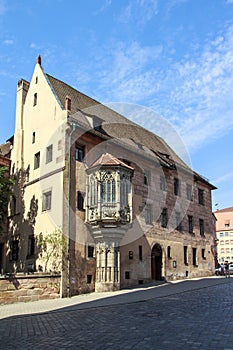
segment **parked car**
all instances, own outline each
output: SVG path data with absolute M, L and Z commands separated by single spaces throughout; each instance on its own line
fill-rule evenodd
M 215 275 L 218 275 L 216 276 L 220 275 L 224 275 L 225 274 L 225 270 L 224 268 L 224 273 L 221 272 L 221 267 L 217 268 L 215 270 Z M 229 274 L 233 274 L 233 263 L 230 263 L 229 266 Z

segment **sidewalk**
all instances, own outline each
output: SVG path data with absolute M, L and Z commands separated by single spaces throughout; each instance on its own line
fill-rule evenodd
M 227 279 L 223 277 L 210 276 L 212 277 L 207 277 L 192 279 L 167 282 L 159 282 L 152 284 L 139 286 L 132 289 L 125 289 L 118 291 L 112 292 L 83 294 L 69 298 L 48 300 L 44 300 L 32 302 L 11 304 L 0 306 L 0 319 L 12 316 L 42 313 L 59 310 L 65 308 L 66 312 L 69 306 L 78 310 L 92 308 L 129 303 L 140 302 L 151 299 L 164 297 L 197 289 L 206 288 L 216 285 L 233 282 L 233 278 Z

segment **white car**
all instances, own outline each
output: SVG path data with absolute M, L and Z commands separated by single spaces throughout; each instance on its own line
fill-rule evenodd
M 224 268 L 224 273 L 221 272 L 221 267 L 217 268 L 215 270 L 215 275 L 225 275 L 225 270 Z M 233 274 L 233 263 L 230 263 L 229 266 L 229 274 Z

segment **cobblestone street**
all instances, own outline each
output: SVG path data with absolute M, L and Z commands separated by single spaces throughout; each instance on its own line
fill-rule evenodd
M 233 279 L 218 278 L 215 285 L 199 285 L 198 289 L 184 291 L 174 290 L 174 294 L 160 297 L 134 302 L 130 302 L 130 293 L 127 299 L 127 303 L 80 309 L 75 305 L 52 311 L 35 314 L 8 317 L 0 320 L 0 348 L 5 350 L 32 349 L 76 349 L 80 350 L 85 349 L 99 350 L 110 349 L 132 349 L 136 350 L 153 349 L 176 349 L 228 350 L 233 349 Z

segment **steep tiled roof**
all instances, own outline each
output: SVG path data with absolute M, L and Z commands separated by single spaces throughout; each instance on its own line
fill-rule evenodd
M 47 74 L 46 75 L 53 89 L 63 108 L 65 107 L 65 104 L 66 96 L 69 96 L 71 100 L 71 114 L 75 113 L 80 109 L 87 108 L 93 105 L 99 104 L 100 103 L 82 93 L 73 88 L 67 84 Z
M 178 166 L 189 171 L 193 171 L 184 162 L 170 147 L 162 138 L 128 119 L 97 101 L 78 91 L 67 84 L 47 74 L 46 76 L 54 93 L 64 109 L 66 96 L 69 96 L 71 100 L 71 110 L 69 119 L 88 131 L 95 133 L 102 133 L 101 137 L 108 137 L 130 149 L 134 148 L 138 154 L 150 156 L 150 153 L 157 158 L 160 163 L 171 168 Z M 194 172 L 195 176 L 201 181 L 203 181 L 213 189 L 216 188 L 210 184 L 198 174 Z
M 133 170 L 133 168 L 125 163 L 119 159 L 108 153 L 105 153 L 101 155 L 90 167 L 91 168 L 99 166 L 106 165 L 121 166 L 128 169 Z

